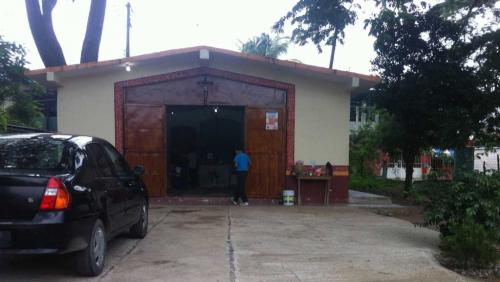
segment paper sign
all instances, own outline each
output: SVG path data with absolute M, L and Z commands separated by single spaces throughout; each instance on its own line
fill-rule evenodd
M 266 112 L 266 130 L 278 130 L 278 112 Z

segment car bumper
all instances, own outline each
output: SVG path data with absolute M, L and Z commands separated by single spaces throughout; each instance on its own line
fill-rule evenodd
M 81 250 L 87 247 L 87 244 L 93 220 L 89 219 L 84 219 L 76 221 L 65 222 L 64 217 L 64 212 L 48 212 L 41 214 L 37 214 L 33 220 L 28 222 L 0 222 L 0 254 L 49 254 L 64 253 Z

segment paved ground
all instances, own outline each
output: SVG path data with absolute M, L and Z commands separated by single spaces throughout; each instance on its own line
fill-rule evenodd
M 438 241 L 438 233 L 427 229 L 416 228 L 407 221 L 376 215 L 364 210 L 347 207 L 310 207 L 252 206 L 248 207 L 154 206 L 151 210 L 150 232 L 147 238 L 141 241 L 124 238 L 118 238 L 110 242 L 106 269 L 102 275 L 92 281 L 333 281 L 464 281 L 465 279 L 439 266 L 433 257 Z M 55 257 L 14 257 L 0 258 L 0 281 L 46 281 L 88 280 L 73 276 L 70 256 Z

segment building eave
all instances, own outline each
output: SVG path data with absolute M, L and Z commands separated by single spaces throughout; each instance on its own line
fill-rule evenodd
M 321 78 L 337 77 L 338 78 L 351 78 L 355 80 L 360 80 L 362 85 L 375 85 L 380 79 L 376 76 L 363 74 L 352 72 L 326 68 L 285 60 L 271 58 L 207 46 L 198 46 L 186 48 L 176 49 L 124 58 L 79 64 L 66 65 L 25 71 L 25 75 L 54 88 L 60 86 L 57 78 L 62 75 L 78 74 L 108 69 L 118 66 L 123 66 L 130 64 L 144 63 L 148 61 L 152 61 L 190 54 L 208 50 L 209 53 L 219 54 L 251 62 L 255 62 L 278 67 L 285 70 L 311 75 L 315 75 Z

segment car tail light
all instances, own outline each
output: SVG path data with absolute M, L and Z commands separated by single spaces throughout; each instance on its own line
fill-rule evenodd
M 53 177 L 48 180 L 48 182 L 43 196 L 41 202 L 40 206 L 40 210 L 64 210 L 69 206 L 70 202 L 70 195 L 68 191 L 60 179 Z

